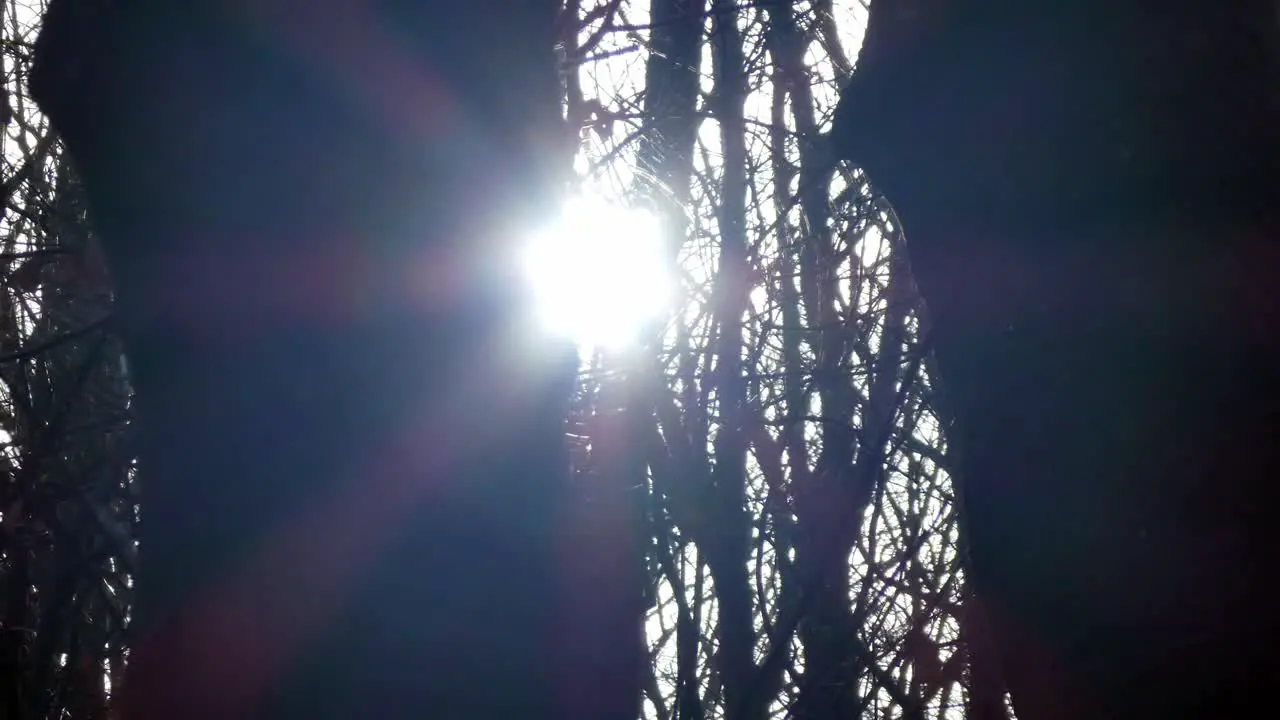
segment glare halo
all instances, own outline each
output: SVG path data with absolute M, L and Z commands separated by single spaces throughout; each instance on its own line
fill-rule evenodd
M 544 330 L 570 339 L 584 349 L 622 349 L 634 343 L 643 328 L 661 315 L 668 303 L 671 288 L 669 260 L 657 217 L 645 209 L 626 206 L 594 195 L 577 195 L 567 200 L 558 217 L 532 239 L 524 256 L 524 270 L 532 288 L 536 315 Z

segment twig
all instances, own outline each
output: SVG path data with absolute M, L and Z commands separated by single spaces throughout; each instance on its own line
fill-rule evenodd
M 36 357 L 65 343 L 82 337 L 105 327 L 109 319 L 109 316 L 90 323 L 80 328 L 56 336 L 36 344 L 28 346 L 0 356 L 0 364 L 6 364 L 12 362 L 20 362 Z

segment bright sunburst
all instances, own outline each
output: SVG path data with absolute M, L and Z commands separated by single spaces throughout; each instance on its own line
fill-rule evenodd
M 580 196 L 568 201 L 559 219 L 531 242 L 524 259 L 524 268 L 533 286 L 537 315 L 548 331 L 568 337 L 583 348 L 619 349 L 634 341 L 643 326 L 660 315 L 669 300 L 672 285 L 658 220 L 648 211 L 616 205 L 598 197 Z

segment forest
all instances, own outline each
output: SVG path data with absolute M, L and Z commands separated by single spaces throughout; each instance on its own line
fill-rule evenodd
M 1280 221 L 1280 18 L 1269 0 L 1044 3 L 924 0 L 573 0 L 432 3 L 189 3 L 6 0 L 2 11 L 3 97 L 0 246 L 0 720 L 349 716 L 638 720 L 1038 719 L 1238 717 L 1280 680 L 1263 579 L 1277 560 L 1265 517 L 1275 497 L 1277 236 Z M 539 232 L 575 236 L 567 255 L 538 263 L 557 296 L 560 333 L 526 315 L 527 298 L 488 268 L 524 253 Z

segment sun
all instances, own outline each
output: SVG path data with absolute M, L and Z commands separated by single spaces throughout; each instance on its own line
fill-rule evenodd
M 544 330 L 572 340 L 583 350 L 619 350 L 633 344 L 647 325 L 660 317 L 668 304 L 672 286 L 669 254 L 665 249 L 658 219 L 646 210 L 616 204 L 595 196 L 576 196 L 567 201 L 557 219 L 529 242 L 522 267 L 532 287 L 535 312 Z

